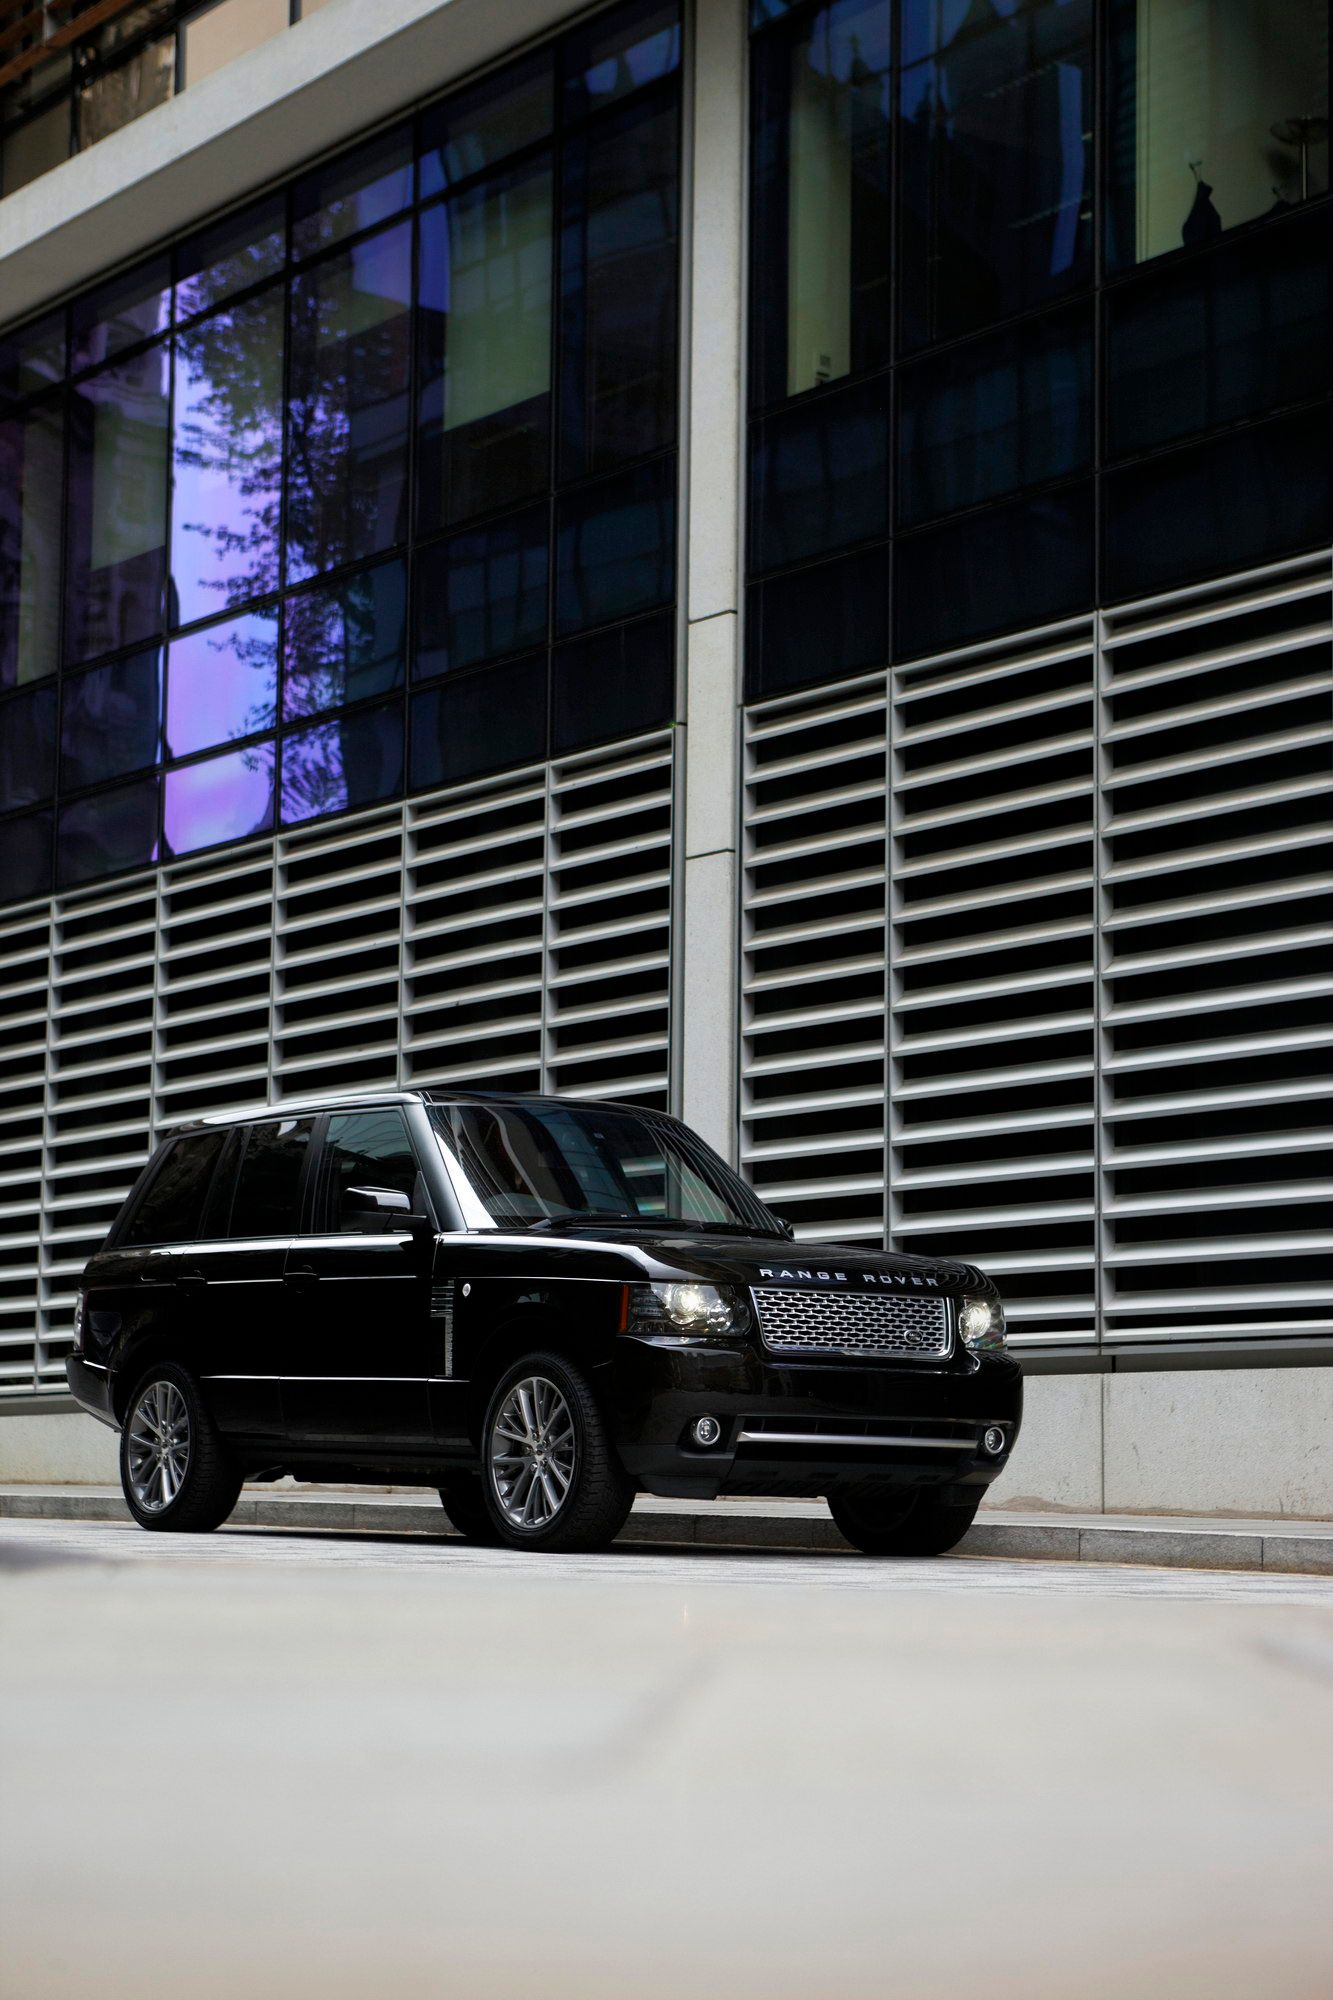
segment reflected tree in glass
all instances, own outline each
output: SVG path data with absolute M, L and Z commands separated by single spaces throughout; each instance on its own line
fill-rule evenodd
M 280 286 L 257 298 L 201 321 L 176 336 L 172 535 L 172 623 L 184 625 L 276 590 L 279 581 L 284 297 Z
M 287 582 L 300 581 L 347 562 L 385 551 L 406 537 L 407 522 L 406 476 L 410 351 L 411 227 L 401 224 L 365 240 L 298 277 L 293 287 L 288 431 Z

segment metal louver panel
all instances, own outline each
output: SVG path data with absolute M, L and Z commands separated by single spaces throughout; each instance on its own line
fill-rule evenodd
M 887 759 L 884 679 L 878 677 L 843 690 L 780 700 L 746 715 L 742 1160 L 757 1192 L 805 1236 L 882 1242 L 884 1231 L 885 972 Z
M 1333 1333 L 1333 597 L 1327 557 L 1102 620 L 1103 1021 L 1102 1066 L 1106 1333 L 1118 1342 L 1219 1334 L 1274 1337 Z
M 663 1107 L 668 1103 L 673 741 L 666 732 L 526 773 L 279 837 L 271 846 L 206 857 L 103 889 L 73 893 L 16 916 L 0 929 L 0 1004 L 5 1054 L 0 1069 L 0 1395 L 62 1388 L 77 1275 L 98 1244 L 162 1129 L 209 1111 L 324 1090 L 428 1081 L 624 1097 Z
M 1333 665 L 1329 559 L 1325 556 L 894 671 L 892 677 L 773 701 L 747 714 L 742 1112 L 744 1158 L 757 1187 L 808 1238 L 875 1239 L 974 1258 L 997 1275 L 1020 1346 L 1333 1334 L 1333 1125 Z

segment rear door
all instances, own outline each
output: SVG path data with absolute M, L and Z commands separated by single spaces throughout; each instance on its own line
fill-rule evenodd
M 352 1191 L 386 1189 L 406 1196 L 416 1214 L 424 1216 L 428 1199 L 406 1121 L 399 1106 L 330 1113 L 324 1121 L 315 1176 L 311 1231 L 294 1242 L 287 1261 L 285 1288 L 290 1301 L 283 1332 L 283 1406 L 290 1435 L 312 1444 L 367 1449 L 415 1446 L 431 1440 L 427 1379 L 431 1349 L 430 1286 L 433 1229 L 408 1226 L 400 1215 L 374 1216 Z
M 199 1319 L 201 1351 L 206 1355 L 210 1403 L 221 1427 L 232 1434 L 278 1440 L 283 1432 L 280 1349 L 289 1298 L 283 1276 L 288 1250 L 299 1228 L 315 1124 L 314 1116 L 291 1116 L 258 1121 L 236 1129 L 219 1175 L 220 1198 L 210 1204 L 210 1239 L 195 1244 L 181 1262 L 181 1295 Z

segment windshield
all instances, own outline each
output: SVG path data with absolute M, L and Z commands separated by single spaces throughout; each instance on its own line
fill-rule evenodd
M 540 1104 L 465 1103 L 429 1106 L 438 1142 L 456 1186 L 470 1227 L 535 1226 L 548 1220 L 634 1222 L 778 1235 L 778 1224 L 748 1188 L 687 1128 L 652 1113 L 568 1107 L 553 1102 Z

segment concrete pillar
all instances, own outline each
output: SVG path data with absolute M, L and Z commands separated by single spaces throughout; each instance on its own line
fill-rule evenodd
M 737 1154 L 737 906 L 741 567 L 743 283 L 746 102 L 746 11 L 743 0 L 697 0 L 692 66 L 691 213 L 688 307 L 687 527 L 685 542 L 686 667 L 683 886 L 678 948 L 682 951 L 681 1000 L 682 1116 L 733 1163 Z

